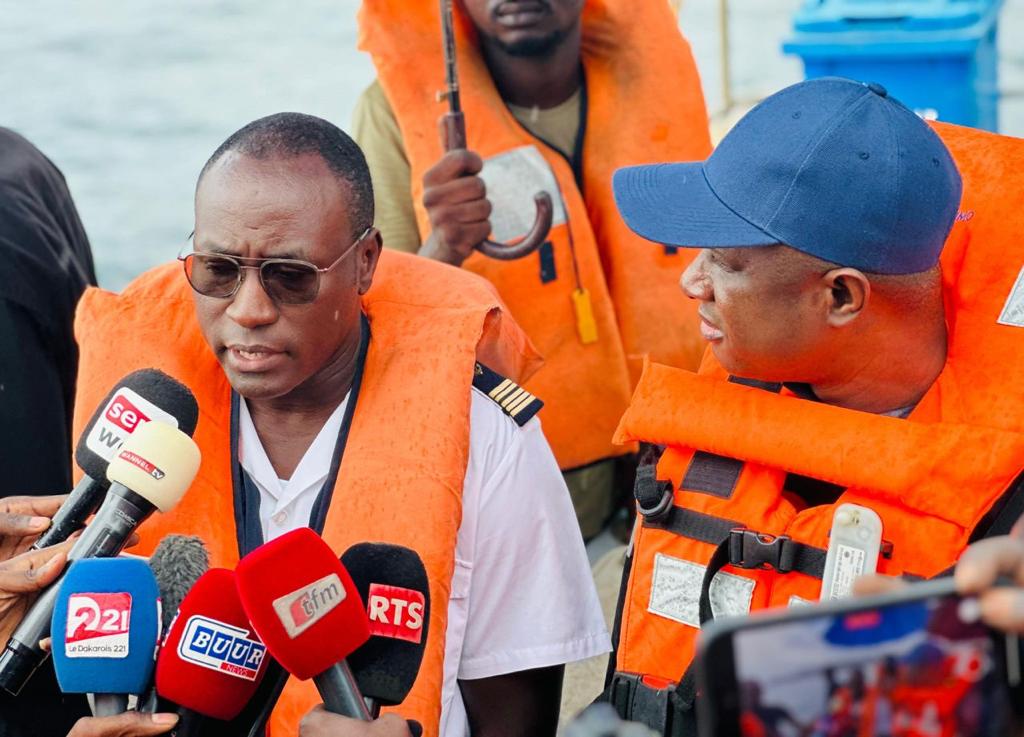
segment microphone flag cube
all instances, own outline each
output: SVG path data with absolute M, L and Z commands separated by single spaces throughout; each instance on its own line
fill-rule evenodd
M 153 573 L 144 560 L 133 558 L 108 558 L 76 560 L 64 576 L 52 616 L 53 660 L 60 688 L 65 693 L 138 694 L 145 691 L 151 679 L 160 631 L 159 591 Z
M 107 464 L 117 453 L 126 439 L 140 426 L 151 421 L 162 422 L 183 431 L 189 436 L 193 435 L 198 419 L 198 404 L 192 392 L 178 381 L 157 369 L 142 369 L 123 377 L 98 406 L 76 446 L 75 460 L 85 473 L 95 479 L 105 479 Z
M 214 567 L 202 575 L 183 600 L 161 649 L 156 671 L 156 686 L 159 695 L 199 714 L 217 719 L 228 720 L 235 718 L 253 696 L 264 674 L 267 648 L 253 630 L 239 600 L 234 571 Z
M 369 641 L 349 656 L 348 661 L 361 693 L 382 705 L 393 706 L 403 702 L 416 681 L 426 647 L 430 613 L 430 594 L 428 577 L 423 563 L 416 551 L 400 546 L 381 543 L 359 543 L 348 549 L 341 559 L 366 604 L 371 636 Z
M 258 548 L 242 559 L 237 568 L 239 594 L 250 620 L 273 656 L 288 672 L 303 680 L 316 676 L 343 660 L 369 638 L 369 625 L 362 601 L 349 574 L 331 548 L 310 528 L 298 528 Z

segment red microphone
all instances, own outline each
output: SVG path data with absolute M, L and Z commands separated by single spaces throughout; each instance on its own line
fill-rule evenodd
M 328 711 L 345 716 L 370 721 L 370 715 L 345 658 L 368 640 L 370 634 L 367 616 L 357 589 L 345 568 L 330 547 L 310 528 L 298 528 L 258 548 L 242 559 L 237 568 L 238 590 L 247 615 L 271 654 L 288 672 L 302 680 L 313 679 Z
M 182 601 L 159 654 L 156 669 L 156 688 L 159 695 L 194 713 L 182 715 L 183 726 L 197 715 L 222 720 L 233 720 L 252 698 L 264 674 L 267 648 L 253 631 L 238 595 L 235 572 L 214 567 L 202 575 Z

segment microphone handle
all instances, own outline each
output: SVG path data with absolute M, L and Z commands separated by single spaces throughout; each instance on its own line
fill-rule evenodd
M 94 716 L 101 717 L 115 716 L 127 711 L 128 703 L 128 694 L 116 694 L 98 693 L 93 695 L 94 704 L 93 711 Z
M 371 721 L 370 713 L 359 690 L 355 679 L 346 661 L 343 659 L 323 672 L 314 677 L 314 682 L 323 700 L 326 711 L 347 717 L 364 721 Z
M 69 561 L 87 558 L 103 558 L 114 557 L 120 553 L 132 532 L 153 513 L 155 506 L 145 498 L 119 483 L 113 482 L 95 518 L 72 547 L 68 555 Z
M 77 559 L 112 557 L 120 553 L 133 530 L 153 513 L 155 506 L 146 499 L 120 484 L 114 481 L 95 518 L 72 547 L 68 555 L 69 563 Z M 50 655 L 39 647 L 39 642 L 50 635 L 52 614 L 66 567 L 57 579 L 47 587 L 33 605 L 15 630 L 0 657 L 0 688 L 16 696 L 34 672 Z
M 37 550 L 63 542 L 84 524 L 89 515 L 93 513 L 100 504 L 107 490 L 108 483 L 102 480 L 98 481 L 86 475 L 74 488 L 67 499 L 54 516 L 50 526 L 33 544 L 30 549 Z

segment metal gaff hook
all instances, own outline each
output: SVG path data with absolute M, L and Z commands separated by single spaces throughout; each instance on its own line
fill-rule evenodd
M 443 95 L 449 103 L 449 111 L 443 118 L 446 151 L 466 149 L 465 117 L 460 103 L 452 9 L 452 0 L 440 0 L 441 15 L 446 73 L 446 83 Z M 485 255 L 498 260 L 515 260 L 526 256 L 537 250 L 547 238 L 552 224 L 553 206 L 551 197 L 545 190 L 534 194 L 536 213 L 534 223 L 526 235 L 518 242 L 507 244 L 486 239 L 474 247 Z

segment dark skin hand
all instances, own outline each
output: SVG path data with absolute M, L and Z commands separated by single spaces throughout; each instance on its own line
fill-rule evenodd
M 15 496 L 0 499 L 0 642 L 5 642 L 35 599 L 37 591 L 51 582 L 63 569 L 68 551 L 73 541 L 31 553 L 26 552 L 38 535 L 49 527 L 52 517 L 68 495 L 56 495 L 47 497 Z
M 557 731 L 564 666 L 555 666 L 475 680 L 458 681 L 468 715 L 471 734 L 475 737 L 553 737 Z
M 177 715 L 168 713 L 156 713 L 152 714 L 129 711 L 116 716 L 104 717 L 88 717 L 78 720 L 67 737 L 145 737 L 167 733 L 178 721 Z
M 485 61 L 502 98 L 508 103 L 522 107 L 552 108 L 570 98 L 580 86 L 581 42 L 580 16 L 583 0 L 462 0 L 462 4 L 480 35 Z M 431 223 L 431 231 L 418 253 L 428 258 L 459 266 L 491 232 L 491 207 L 483 180 L 478 176 L 483 166 L 482 158 L 474 151 L 456 150 L 447 153 L 424 174 L 423 202 Z M 443 121 L 440 126 L 443 147 L 447 149 Z
M 0 498 L 0 561 L 4 561 L 27 550 L 38 536 L 49 527 L 51 519 L 68 495 L 38 496 L 15 496 Z
M 0 642 L 6 642 L 35 600 L 39 591 L 54 581 L 64 568 L 67 561 L 67 554 L 76 539 L 70 539 L 63 543 L 36 551 L 24 552 L 10 559 L 0 562 Z

